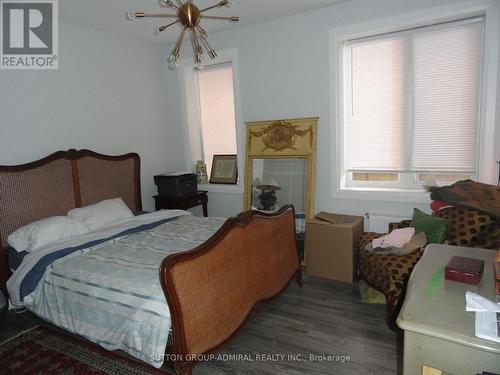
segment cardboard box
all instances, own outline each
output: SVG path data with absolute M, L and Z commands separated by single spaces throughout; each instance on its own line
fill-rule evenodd
M 313 219 L 306 222 L 306 237 L 305 241 L 306 261 L 306 271 L 308 275 L 339 281 L 351 283 L 357 276 L 357 269 L 359 254 L 359 240 L 363 230 L 363 217 L 320 212 Z

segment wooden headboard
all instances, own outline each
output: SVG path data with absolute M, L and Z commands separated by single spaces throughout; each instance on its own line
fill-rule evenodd
M 71 209 L 99 202 L 105 199 L 121 197 L 132 211 L 142 210 L 140 182 L 140 158 L 138 154 L 133 153 L 117 156 L 102 155 L 88 150 L 76 150 L 72 149 L 68 151 L 60 151 L 37 161 L 21 165 L 5 166 L 0 167 L 0 287 L 4 286 L 9 274 L 6 248 L 8 235 L 28 223 L 51 216 L 64 215 Z

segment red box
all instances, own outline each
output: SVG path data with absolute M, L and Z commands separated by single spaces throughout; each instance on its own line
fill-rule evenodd
M 482 260 L 471 258 L 457 256 L 453 256 L 445 268 L 445 279 L 460 282 L 474 285 L 478 285 L 481 279 L 482 274 L 484 269 L 484 261 Z

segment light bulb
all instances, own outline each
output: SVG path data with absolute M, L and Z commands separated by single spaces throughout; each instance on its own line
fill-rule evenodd
M 221 1 L 220 1 L 218 6 L 220 7 L 224 6 L 227 7 L 231 7 L 232 5 L 232 0 L 223 0 Z
M 173 54 L 169 56 L 168 61 L 168 65 L 170 70 L 176 70 L 176 69 L 179 65 L 177 56 Z
M 179 65 L 180 64 L 176 61 L 173 61 L 168 64 L 168 66 L 171 71 L 175 71 Z
M 202 70 L 204 67 L 203 58 L 203 54 L 198 53 L 195 57 L 195 68 L 198 70 Z
M 176 7 L 172 0 L 159 0 L 159 5 L 162 7 L 171 7 L 176 8 Z
M 126 14 L 126 18 L 129 20 L 134 20 L 136 17 L 136 12 L 134 11 L 128 11 Z
M 210 58 L 214 59 L 218 57 L 217 53 L 214 49 L 210 49 L 209 52 Z

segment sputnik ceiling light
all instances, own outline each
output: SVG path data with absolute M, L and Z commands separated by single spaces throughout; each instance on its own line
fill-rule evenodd
M 170 69 L 175 70 L 179 64 L 179 59 L 183 41 L 187 32 L 190 34 L 194 54 L 195 68 L 200 69 L 204 68 L 203 59 L 203 47 L 205 48 L 209 56 L 213 59 L 217 57 L 217 53 L 210 45 L 208 41 L 208 33 L 200 24 L 201 19 L 226 20 L 233 22 L 238 22 L 240 17 L 226 17 L 205 15 L 204 13 L 214 8 L 227 7 L 231 6 L 232 0 L 220 0 L 217 4 L 200 10 L 193 2 L 193 0 L 158 0 L 161 7 L 169 8 L 175 10 L 177 14 L 148 14 L 141 12 L 129 11 L 126 17 L 130 20 L 141 18 L 176 18 L 175 21 L 163 26 L 159 27 L 154 30 L 155 35 L 158 35 L 169 27 L 179 23 L 182 27 L 182 30 L 175 46 L 168 60 Z

